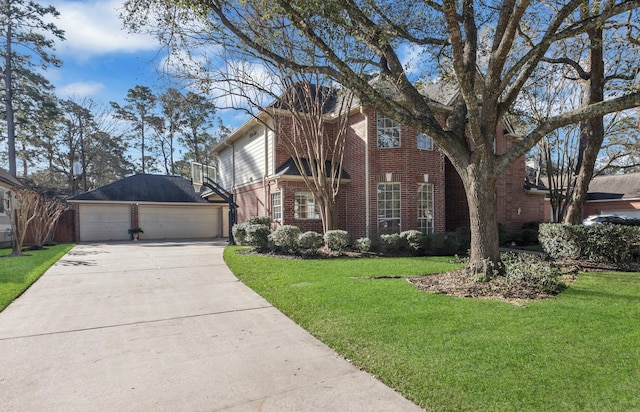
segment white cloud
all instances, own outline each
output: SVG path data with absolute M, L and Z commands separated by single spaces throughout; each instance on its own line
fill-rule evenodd
M 59 96 L 63 96 L 67 98 L 74 98 L 91 97 L 95 96 L 104 89 L 104 84 L 98 82 L 92 81 L 87 82 L 79 82 L 73 83 L 59 87 L 57 87 L 57 93 Z
M 80 1 L 58 0 L 53 2 L 53 6 L 60 12 L 60 17 L 53 22 L 60 28 L 64 30 L 66 40 L 57 44 L 57 52 L 61 55 L 72 55 L 79 59 L 88 59 L 93 56 L 119 52 L 126 52 L 130 53 L 158 49 L 159 45 L 156 39 L 149 35 L 131 34 L 125 30 L 119 16 L 119 11 L 122 6 L 122 1 L 115 0 L 103 1 Z

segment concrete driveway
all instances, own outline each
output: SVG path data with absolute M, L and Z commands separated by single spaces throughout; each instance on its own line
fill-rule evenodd
M 356 368 L 306 332 L 235 278 L 223 262 L 222 253 L 226 242 L 144 242 L 77 245 L 24 294 L 0 314 L 0 410 L 12 411 L 421 411 L 418 407 L 372 377 Z

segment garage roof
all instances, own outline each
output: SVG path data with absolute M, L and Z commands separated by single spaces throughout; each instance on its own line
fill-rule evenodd
M 589 186 L 589 192 L 586 200 L 636 199 L 640 198 L 640 173 L 628 173 L 630 174 L 612 175 L 604 175 L 595 177 L 591 182 Z
M 82 193 L 72 197 L 68 200 L 75 201 L 87 200 L 94 201 L 165 202 L 200 203 L 208 203 L 195 190 L 190 180 L 179 176 L 174 176 L 143 174 L 138 174 L 109 184 L 88 192 Z

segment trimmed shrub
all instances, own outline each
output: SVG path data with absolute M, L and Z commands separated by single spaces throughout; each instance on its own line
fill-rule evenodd
M 242 223 L 244 223 L 248 225 L 258 224 L 268 226 L 270 227 L 273 221 L 271 217 L 269 216 L 252 216 L 248 218 Z
M 316 232 L 311 231 L 307 231 L 299 235 L 298 241 L 298 245 L 300 249 L 307 250 L 313 250 L 321 248 L 324 244 L 324 239 L 322 235 Z
M 269 237 L 275 248 L 288 252 L 295 252 L 298 247 L 298 239 L 301 233 L 300 229 L 296 226 L 290 225 L 284 225 L 280 226 L 269 235 Z
M 402 237 L 399 233 L 394 233 L 390 234 L 384 234 L 380 235 L 383 252 L 390 255 L 399 255 L 404 251 L 408 249 L 408 245 L 406 237 Z
M 532 254 L 522 253 L 506 253 L 501 255 L 506 271 L 506 277 L 508 281 L 531 285 L 543 292 L 551 294 L 557 294 L 567 287 L 560 279 L 560 269 L 551 262 L 546 261 L 540 256 Z
M 350 237 L 347 231 L 341 230 L 332 230 L 326 232 L 324 236 L 324 240 L 325 244 L 330 250 L 335 251 L 342 251 L 346 249 L 349 245 L 350 241 Z
M 240 246 L 247 245 L 246 240 L 246 224 L 242 223 L 243 224 L 235 224 L 232 229 L 232 233 L 235 243 Z
M 608 224 L 585 226 L 558 224 L 541 224 L 539 234 L 540 243 L 545 251 L 553 258 L 587 259 L 598 262 L 618 263 L 627 261 L 633 258 L 636 250 L 640 244 L 640 227 Z
M 245 239 L 247 245 L 255 247 L 258 251 L 265 251 L 269 249 L 269 242 L 270 228 L 262 224 L 247 224 L 245 230 L 246 234 Z
M 368 238 L 364 237 L 356 240 L 354 245 L 356 250 L 362 253 L 369 253 L 371 249 L 372 241 Z
M 405 239 L 405 243 L 409 251 L 414 255 L 418 255 L 423 253 L 424 239 L 424 235 L 421 231 L 415 230 L 409 230 L 400 233 L 400 237 Z
M 551 257 L 555 259 L 561 258 L 580 259 L 582 252 L 580 241 L 580 231 L 584 228 L 581 226 L 558 224 L 541 224 L 539 231 L 539 241 L 545 252 Z

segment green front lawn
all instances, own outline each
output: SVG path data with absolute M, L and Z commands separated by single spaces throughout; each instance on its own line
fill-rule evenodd
M 564 293 L 552 299 L 530 303 L 525 308 L 494 301 L 458 298 L 421 292 L 403 279 L 391 278 L 370 279 L 366 277 L 392 275 L 412 275 L 452 270 L 460 266 L 442 257 L 294 260 L 237 253 L 238 247 L 227 247 L 224 257 L 231 270 L 245 283 L 318 338 L 352 361 L 427 410 L 468 411 L 619 411 L 640 410 L 640 273 L 590 273 L 581 275 Z
M 10 249 L 0 249 L 0 312 L 9 305 L 13 300 L 19 296 L 32 284 L 51 266 L 56 262 L 74 246 L 66 243 L 60 245 L 52 246 L 42 250 L 26 251 L 25 256 L 15 257 L 6 257 L 13 251 Z

